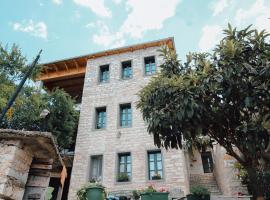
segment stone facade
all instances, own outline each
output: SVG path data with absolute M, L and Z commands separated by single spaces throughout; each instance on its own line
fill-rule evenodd
M 53 138 L 51 133 L 23 131 L 0 129 L 0 199 L 16 200 L 29 199 L 44 199 L 49 182 L 52 173 L 56 174 L 61 172 L 61 167 L 64 167 L 63 162 L 60 156 Z
M 153 138 L 148 134 L 146 125 L 142 118 L 140 111 L 135 107 L 138 100 L 137 92 L 148 83 L 151 77 L 144 74 L 144 58 L 148 56 L 155 56 L 156 64 L 160 65 L 162 61 L 158 51 L 159 47 L 152 47 L 135 51 L 97 58 L 88 60 L 85 78 L 80 117 L 73 168 L 69 193 L 69 199 L 76 199 L 76 191 L 84 184 L 89 181 L 90 163 L 91 156 L 98 155 L 103 155 L 102 185 L 106 186 L 108 191 L 125 190 L 131 190 L 145 187 L 151 183 L 158 187 L 165 187 L 171 190 L 180 189 L 186 194 L 189 192 L 189 185 L 187 172 L 186 159 L 182 150 L 162 150 L 164 179 L 156 181 L 148 181 L 148 175 L 147 152 L 158 148 L 153 145 Z M 130 152 L 132 160 L 132 177 L 130 182 L 126 183 L 121 183 L 117 182 L 117 163 L 118 153 Z M 132 126 L 128 128 L 121 128 L 119 125 L 119 105 L 124 103 L 131 103 L 132 111 Z M 107 118 L 106 130 L 95 130 L 95 112 L 96 108 L 106 106 Z M 133 78 L 126 80 L 121 80 L 121 62 L 131 60 L 132 62 Z M 100 84 L 98 80 L 99 74 L 99 66 L 109 64 L 110 77 L 109 82 Z
M 15 140 L 1 140 L 0 143 L 0 198 L 6 199 L 22 199 L 24 194 L 24 189 L 27 181 L 29 169 L 32 162 L 33 154 L 28 151 L 23 149 L 23 145 L 21 141 Z

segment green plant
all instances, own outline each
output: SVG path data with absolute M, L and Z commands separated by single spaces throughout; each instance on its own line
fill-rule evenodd
M 161 175 L 160 174 L 156 174 L 152 176 L 152 180 L 160 180 L 161 179 Z
M 129 181 L 129 175 L 126 173 L 120 173 L 118 176 L 118 182 L 125 182 Z
M 133 198 L 136 200 L 140 199 L 140 193 L 142 193 L 138 190 L 133 190 L 132 193 Z
M 90 183 L 85 184 L 82 188 L 77 191 L 77 196 L 78 200 L 87 200 L 86 194 L 87 196 L 87 190 L 91 188 L 102 188 L 104 191 L 106 197 L 105 187 L 102 184 L 89 182 Z
M 226 149 L 226 153 L 236 159 L 247 170 L 251 192 L 255 199 L 261 199 L 266 191 L 257 178 L 257 172 L 261 170 L 265 171 L 265 163 L 269 162 L 268 148 L 270 143 L 270 116 L 269 112 L 270 88 L 270 49 L 269 34 L 265 31 L 259 31 L 249 27 L 239 30 L 229 25 L 224 31 L 224 37 L 211 53 L 192 53 L 187 55 L 186 61 L 181 63 L 178 59 L 175 51 L 165 47 L 162 52 L 164 62 L 160 65 L 161 71 L 138 93 L 139 99 L 137 106 L 141 111 L 144 119 L 148 125 L 148 132 L 153 135 L 154 144 L 160 147 L 181 149 L 186 141 L 191 141 L 191 146 L 196 146 L 196 139 L 206 135 L 210 144 L 216 142 Z
M 234 164 L 234 168 L 238 170 L 238 173 L 236 174 L 239 180 L 242 180 L 240 181 L 244 184 L 248 184 L 248 175 L 247 171 L 239 162 L 235 162 Z
M 192 186 L 190 190 L 191 194 L 201 198 L 205 198 L 203 197 L 211 194 L 210 193 L 207 189 L 202 186 L 198 185 L 194 186 Z
M 154 185 L 149 185 L 149 186 L 141 191 L 141 193 L 154 193 L 158 191 L 152 186 Z

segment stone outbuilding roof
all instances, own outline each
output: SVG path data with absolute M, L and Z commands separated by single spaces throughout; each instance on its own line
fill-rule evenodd
M 57 148 L 57 146 L 54 138 L 51 133 L 47 132 L 29 131 L 20 130 L 6 129 L 0 129 L 0 140 L 2 139 L 9 140 L 7 139 L 14 140 L 18 140 L 22 141 L 25 145 L 24 145 L 27 149 L 28 150 L 32 152 L 35 158 L 44 159 L 51 159 L 53 162 L 53 171 L 57 171 L 61 169 L 65 166 L 63 161 Z

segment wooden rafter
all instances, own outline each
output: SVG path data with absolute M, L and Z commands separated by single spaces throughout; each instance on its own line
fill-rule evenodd
M 57 68 L 56 64 L 52 64 L 52 65 L 56 72 L 58 72 L 58 66 Z
M 69 70 L 68 66 L 65 61 L 64 64 L 66 71 L 70 71 Z
M 75 64 L 77 70 L 79 70 L 79 65 L 76 60 L 73 60 Z

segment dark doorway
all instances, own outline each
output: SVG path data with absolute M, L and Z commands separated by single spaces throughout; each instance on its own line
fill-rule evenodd
M 212 173 L 213 171 L 213 161 L 211 152 L 202 152 L 201 155 L 202 161 L 204 172 L 205 173 Z

